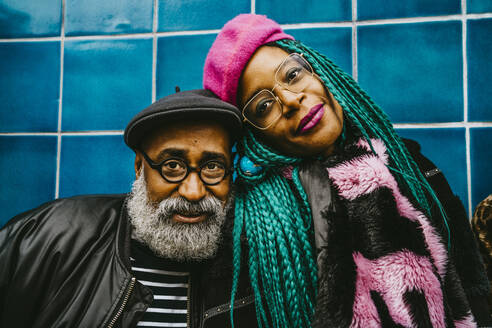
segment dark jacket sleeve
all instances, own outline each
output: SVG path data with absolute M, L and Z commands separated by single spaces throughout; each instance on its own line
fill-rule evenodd
M 43 280 L 44 276 L 41 272 L 35 273 L 30 270 L 26 271 L 31 274 L 25 274 L 25 268 L 29 265 L 34 266 L 35 259 L 28 249 L 30 243 L 29 236 L 36 231 L 37 226 L 36 221 L 36 210 L 31 211 L 20 214 L 9 221 L 0 231 L 0 328 L 7 324 L 11 320 L 12 314 L 17 316 L 21 313 L 28 313 L 35 304 L 35 288 L 32 288 L 35 281 Z M 22 312 L 12 313 L 12 306 L 15 301 L 15 293 L 22 293 L 25 289 L 30 291 L 30 295 L 26 295 L 22 294 L 24 299 L 23 309 L 18 310 Z M 20 315 L 17 322 L 19 327 L 28 325 L 32 325 L 27 316 Z M 25 257 L 29 260 L 24 261 Z
M 455 265 L 473 313 L 479 325 L 492 325 L 488 311 L 486 298 L 489 292 L 489 285 L 483 262 L 464 207 L 459 197 L 454 194 L 442 172 L 427 158 L 420 153 L 420 146 L 417 142 L 407 139 L 403 139 L 410 153 L 436 194 L 446 212 L 451 233 L 451 243 L 450 256 Z M 443 238 L 447 241 L 448 233 L 444 225 L 442 217 L 438 208 L 435 205 L 432 210 L 434 224 L 442 231 Z

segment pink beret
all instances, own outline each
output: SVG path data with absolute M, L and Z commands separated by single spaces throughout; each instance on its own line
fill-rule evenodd
M 206 58 L 204 68 L 203 82 L 204 88 L 212 91 L 224 101 L 236 105 L 236 96 L 239 79 L 244 68 L 256 49 L 267 43 L 283 39 L 295 39 L 291 36 L 284 33 L 279 24 L 263 15 L 249 14 L 240 14 L 225 24 L 210 49 Z

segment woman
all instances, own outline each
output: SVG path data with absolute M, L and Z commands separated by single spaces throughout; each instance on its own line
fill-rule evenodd
M 234 250 L 235 282 L 241 265 L 249 265 L 250 278 L 255 295 L 259 326 L 272 324 L 276 327 L 322 327 L 429 326 L 474 326 L 473 317 L 452 261 L 448 259 L 448 233 L 438 234 L 447 223 L 439 217 L 444 211 L 438 199 L 385 115 L 359 87 L 356 82 L 323 56 L 284 33 L 279 25 L 263 16 L 249 14 L 238 16 L 224 26 L 210 50 L 204 67 L 204 87 L 214 92 L 222 99 L 239 107 L 250 126 L 238 148 L 241 157 L 235 207 Z M 243 232 L 248 240 L 248 263 L 240 263 L 240 237 Z M 232 303 L 236 286 L 233 282 Z

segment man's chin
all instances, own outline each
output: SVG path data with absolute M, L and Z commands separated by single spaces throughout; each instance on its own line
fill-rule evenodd
M 192 216 L 190 216 L 183 214 L 176 213 L 172 215 L 172 218 L 173 222 L 192 224 L 202 222 L 206 220 L 208 216 L 207 214 L 203 214 Z

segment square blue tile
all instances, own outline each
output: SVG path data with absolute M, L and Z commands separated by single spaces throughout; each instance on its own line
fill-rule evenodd
M 352 74 L 352 29 L 343 27 L 341 28 L 324 28 L 302 29 L 286 29 L 285 33 L 292 35 L 295 39 L 300 41 L 326 56 L 347 73 Z
M 100 135 L 98 136 L 63 136 L 62 140 L 60 170 L 60 188 L 59 186 L 60 197 L 67 197 L 75 195 L 84 194 L 121 193 L 129 192 L 135 177 L 134 168 L 134 152 L 126 146 L 121 135 Z
M 162 37 L 158 39 L 156 86 L 157 99 L 168 95 L 175 92 L 175 86 L 179 86 L 182 91 L 200 88 L 203 86 L 202 79 L 204 62 L 209 49 L 216 37 L 216 34 L 209 34 L 205 35 L 183 36 Z
M 483 19 L 479 20 L 468 20 L 467 36 L 468 84 L 468 119 L 471 121 L 492 121 L 492 107 L 490 102 L 492 79 L 492 66 L 491 62 L 492 54 L 492 19 Z
M 466 209 L 468 209 L 467 173 L 466 160 L 466 151 L 465 128 L 459 128 L 427 129 L 398 129 L 397 131 L 400 136 L 418 141 L 421 146 L 421 153 L 429 159 L 442 171 L 453 191 L 462 201 Z
M 55 136 L 0 136 L 0 179 L 1 183 L 0 192 L 0 227 L 15 215 L 28 210 L 48 201 L 52 200 L 55 196 L 57 139 Z
M 374 0 L 357 0 L 357 15 L 359 20 L 377 19 L 400 18 L 426 16 L 453 15 L 461 13 L 461 0 L 410 0 L 396 1 Z
M 111 40 L 69 41 L 65 42 L 64 67 L 64 87 L 63 100 L 62 127 L 63 131 L 98 130 L 122 130 L 133 116 L 152 102 L 152 39 L 130 39 L 128 40 Z
M 229 20 L 241 13 L 250 13 L 250 0 L 230 0 L 228 1 L 214 0 L 205 1 L 201 0 L 190 0 L 186 1 L 176 0 L 159 0 L 158 17 L 158 31 L 162 32 L 186 30 L 215 29 L 220 29 Z
M 331 1 L 321 0 L 301 1 L 295 0 L 255 0 L 256 13 L 265 15 L 281 24 L 304 23 L 340 21 L 352 21 L 351 4 L 351 0 L 329 0 Z
M 61 31 L 62 0 L 2 0 L 0 3 L 0 38 L 15 38 L 36 37 L 59 36 Z
M 42 132 L 57 131 L 60 81 L 60 42 L 13 42 L 11 43 L 0 43 L 0 101 L 1 105 L 0 116 L 0 132 Z
M 65 9 L 66 14 L 65 21 L 65 34 L 69 36 L 134 33 L 152 32 L 153 20 L 153 0 L 107 0 L 103 1 L 95 0 L 86 0 L 82 1 L 74 0 L 66 0 Z
M 467 12 L 470 13 L 481 13 L 492 12 L 492 1 L 488 0 L 467 0 Z
M 358 73 L 359 83 L 388 114 L 393 122 L 448 122 L 463 121 L 464 116 L 463 103 L 463 87 L 461 22 L 443 22 L 419 23 L 376 26 L 361 26 L 358 31 Z
M 472 191 L 472 206 L 474 210 L 478 203 L 492 193 L 492 128 L 488 127 L 489 128 L 470 128 L 470 149 L 471 169 Z

